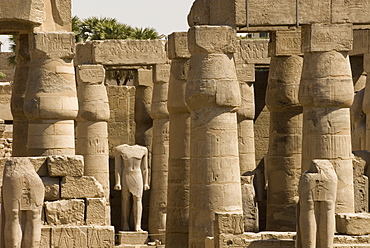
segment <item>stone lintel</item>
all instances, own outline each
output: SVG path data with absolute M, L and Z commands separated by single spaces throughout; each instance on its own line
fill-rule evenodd
M 294 30 L 290 31 L 278 31 L 271 33 L 271 41 L 269 45 L 269 56 L 285 56 L 298 55 L 302 55 L 301 48 L 301 34 L 300 30 Z
M 137 68 L 136 74 L 134 78 L 134 85 L 137 86 L 146 86 L 148 87 L 153 86 L 153 70 L 151 69 L 139 68 L 138 70 Z
M 302 28 L 302 52 L 323 52 L 330 51 L 334 50 L 339 52 L 343 52 L 352 50 L 353 37 L 353 33 L 352 24 L 312 24 L 310 25 L 304 25 Z
M 168 58 L 172 60 L 175 59 L 186 59 L 190 58 L 191 55 L 188 48 L 188 41 L 187 32 L 174 32 L 168 36 Z

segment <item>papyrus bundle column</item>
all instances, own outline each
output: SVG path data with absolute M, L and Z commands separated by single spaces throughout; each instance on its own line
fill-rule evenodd
M 186 32 L 177 32 L 171 34 L 168 38 L 168 55 L 171 60 L 171 67 L 168 94 L 168 105 L 170 125 L 169 130 L 169 157 L 168 180 L 168 195 L 167 212 L 166 235 L 166 247 L 171 248 L 188 248 L 189 216 L 189 187 L 190 165 L 190 114 L 185 102 L 185 91 L 190 55 L 188 49 Z
M 302 78 L 299 90 L 299 100 L 303 107 L 303 130 L 302 153 L 302 172 L 307 171 L 313 159 L 327 159 L 332 163 L 338 177 L 338 185 L 336 209 L 336 213 L 349 213 L 354 212 L 354 200 L 353 175 L 351 145 L 350 112 L 349 108 L 352 104 L 353 98 L 353 86 L 348 51 L 352 49 L 352 25 L 348 24 L 335 24 L 327 25 L 313 24 L 302 27 L 302 50 L 304 53 L 304 61 L 302 73 Z
M 186 102 L 191 112 L 191 153 L 189 220 L 189 247 L 198 248 L 204 248 L 206 236 L 213 236 L 215 213 L 242 214 L 242 201 L 240 181 L 237 122 L 235 108 L 240 106 L 240 91 L 233 58 L 236 45 L 236 35 L 234 30 L 227 26 L 193 26 L 188 33 L 189 50 L 191 55 L 188 79 L 186 87 Z
M 29 34 L 17 34 L 16 59 L 16 63 L 17 63 L 15 71 L 14 80 L 12 84 L 11 109 L 13 117 L 13 137 L 12 156 L 27 156 L 28 123 L 28 121 L 24 113 L 23 107 L 24 103 L 24 99 L 26 91 L 27 82 L 29 71 L 30 56 L 29 51 Z
M 164 234 L 166 222 L 166 218 L 168 178 L 168 167 L 169 145 L 169 115 L 167 107 L 168 88 L 170 64 L 156 64 L 154 72 L 154 82 L 153 95 L 151 109 L 151 116 L 153 120 L 152 158 L 151 175 L 151 186 L 149 212 L 149 232 L 153 240 L 157 238 L 163 241 L 161 236 L 155 236 L 160 234 Z
M 76 92 L 75 75 L 72 60 L 74 56 L 74 34 L 69 32 L 38 32 L 31 35 L 31 47 L 30 51 L 31 59 L 29 75 L 25 98 L 24 109 L 25 114 L 29 121 L 28 130 L 28 156 L 53 155 L 75 155 L 74 126 L 74 119 L 76 118 L 78 110 L 78 104 Z
M 254 94 L 255 68 L 255 64 L 249 64 L 242 58 L 243 48 L 238 41 L 238 48 L 234 58 L 235 58 L 236 72 L 241 94 L 241 104 L 237 111 L 238 143 L 240 169 L 243 209 L 244 232 L 258 232 L 259 228 L 258 208 L 256 202 L 256 192 L 253 184 L 254 180 L 254 175 L 256 167 L 255 155 L 254 128 L 255 107 Z
M 107 202 L 109 202 L 109 157 L 108 134 L 108 129 L 107 124 L 110 114 L 108 99 L 106 88 L 104 84 L 105 72 L 103 65 L 81 65 L 76 68 L 78 87 L 78 93 L 79 111 L 77 121 L 77 141 L 76 154 L 84 156 L 85 165 L 84 168 L 84 176 L 93 176 L 102 184 Z
M 272 33 L 269 47 L 271 59 L 270 69 L 266 94 L 266 104 L 270 112 L 270 122 L 269 149 L 265 160 L 266 164 L 265 170 L 267 182 L 267 221 L 266 226 L 267 230 L 284 231 L 294 231 L 296 228 L 296 208 L 298 200 L 298 187 L 301 171 L 301 158 L 303 109 L 298 100 L 298 93 L 301 76 L 303 61 L 301 55 L 301 33 L 298 31 L 280 31 Z

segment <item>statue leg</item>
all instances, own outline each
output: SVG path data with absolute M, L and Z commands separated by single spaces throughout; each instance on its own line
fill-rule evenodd
M 324 201 L 316 203 L 320 205 L 320 216 L 317 222 L 318 224 L 318 241 L 319 245 L 316 247 L 321 248 L 333 247 L 334 234 L 335 230 L 335 214 L 334 212 L 335 208 L 335 204 L 331 201 Z
M 23 242 L 22 247 L 39 248 L 41 240 L 41 212 L 42 208 L 37 208 L 37 209 L 26 211 L 26 222 L 25 226 Z
M 5 233 L 4 237 L 5 241 L 5 247 L 8 248 L 21 248 L 22 232 L 21 226 L 20 215 L 19 217 L 20 211 L 17 209 L 13 209 L 6 211 L 8 209 L 5 209 Z
M 300 229 L 301 235 L 300 233 L 302 247 L 307 248 L 316 248 L 316 229 L 317 231 L 316 223 L 314 202 L 309 200 L 307 201 L 301 201 L 300 204 L 300 210 L 299 221 Z
M 141 227 L 142 211 L 142 197 L 133 196 L 133 209 L 134 217 L 135 231 L 142 231 Z
M 131 204 L 130 203 L 131 194 L 127 189 L 123 189 L 121 190 L 122 202 L 121 208 L 122 214 L 121 213 L 122 218 L 121 223 L 123 231 L 130 231 L 130 224 L 129 226 Z

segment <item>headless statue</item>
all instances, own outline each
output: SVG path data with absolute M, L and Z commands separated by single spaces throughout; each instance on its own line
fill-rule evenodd
M 335 230 L 335 210 L 337 186 L 337 175 L 330 161 L 326 160 L 313 160 L 308 171 L 304 172 L 301 177 L 299 184 L 299 189 L 298 224 L 296 247 L 299 248 L 326 248 L 333 247 L 334 234 Z
M 143 190 L 149 190 L 148 177 L 148 151 L 146 147 L 137 145 L 131 146 L 125 144 L 115 147 L 114 151 L 115 161 L 115 182 L 114 190 L 121 190 L 122 198 L 122 225 L 123 231 L 130 231 L 129 221 L 131 206 L 130 202 L 131 194 L 133 198 L 133 204 L 132 209 L 135 228 L 133 229 L 136 231 L 142 231 L 141 227 L 142 207 L 142 200 Z
M 39 248 L 41 240 L 41 215 L 44 197 L 44 186 L 42 181 L 36 172 L 33 165 L 28 158 L 10 158 L 6 163 L 4 168 L 3 183 L 3 204 L 5 216 L 4 237 L 5 248 Z

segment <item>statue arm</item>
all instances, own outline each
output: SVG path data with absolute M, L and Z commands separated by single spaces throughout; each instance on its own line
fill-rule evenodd
M 121 181 L 122 165 L 122 161 L 121 156 L 119 151 L 115 148 L 114 150 L 115 164 L 115 184 L 114 189 L 117 190 L 121 190 Z
M 149 190 L 148 175 L 148 149 L 145 147 L 144 146 L 145 152 L 145 153 L 142 159 L 141 163 L 142 177 L 143 175 L 144 190 Z

